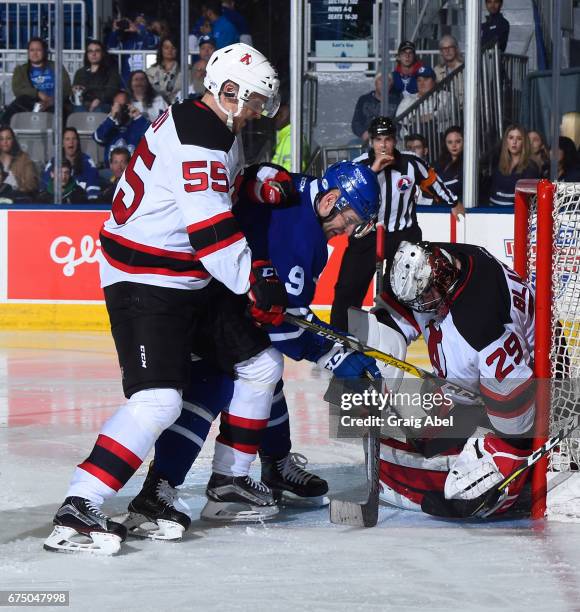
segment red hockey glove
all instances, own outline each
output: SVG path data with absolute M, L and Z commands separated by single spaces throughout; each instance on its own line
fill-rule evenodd
M 295 188 L 290 174 L 282 167 L 275 164 L 265 163 L 246 168 L 240 183 L 238 184 L 240 197 L 248 197 L 252 202 L 276 205 L 281 205 L 290 203 L 293 199 L 295 195 Z
M 258 324 L 268 324 L 279 325 L 283 322 L 288 300 L 286 291 L 284 285 L 280 280 L 270 260 L 255 260 L 252 265 L 252 269 L 250 275 L 250 289 L 248 293 L 248 297 L 250 301 L 249 313 Z

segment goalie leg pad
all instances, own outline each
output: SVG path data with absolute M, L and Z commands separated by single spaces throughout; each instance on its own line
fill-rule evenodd
M 391 438 L 381 438 L 381 455 L 380 472 L 381 490 L 380 497 L 381 501 L 402 509 L 417 511 L 421 511 L 421 504 L 425 495 L 434 492 L 442 494 L 445 482 L 451 465 L 456 459 L 459 449 L 452 449 L 443 454 L 430 458 L 426 458 L 415 450 L 410 444 Z

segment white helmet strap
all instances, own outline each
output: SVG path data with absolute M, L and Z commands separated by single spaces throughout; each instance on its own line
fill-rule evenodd
M 220 92 L 216 93 L 214 91 L 213 95 L 217 105 L 222 112 L 227 116 L 226 125 L 232 132 L 233 128 L 233 119 L 241 114 L 244 103 L 244 101 L 236 94 L 233 96 L 230 94 L 225 92 L 223 87 Z M 236 112 L 234 114 L 231 110 L 227 110 L 222 104 L 220 100 L 220 95 L 223 94 L 227 97 L 237 97 L 238 103 Z

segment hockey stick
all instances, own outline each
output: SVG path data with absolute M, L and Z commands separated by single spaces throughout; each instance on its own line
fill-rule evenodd
M 365 443 L 365 457 L 367 488 L 366 502 L 360 503 L 338 499 L 330 500 L 330 519 L 332 523 L 368 528 L 376 525 L 378 521 L 380 480 L 379 476 L 380 462 L 380 428 L 371 424 Z M 384 224 L 377 224 L 376 252 L 375 292 L 380 294 L 383 274 L 384 250 Z M 372 418 L 371 423 L 376 422 L 375 417 L 379 416 L 376 406 L 370 405 L 369 414 Z M 373 381 L 372 385 L 380 387 L 376 391 L 381 392 L 381 384 L 374 380 L 371 376 L 367 374 Z
M 380 457 L 380 431 L 378 426 L 371 425 L 365 441 L 365 456 L 367 487 L 367 497 L 363 503 L 339 499 L 332 499 L 330 503 L 330 519 L 332 523 L 367 528 L 377 525 L 379 509 L 379 496 L 380 484 L 379 479 Z M 369 416 L 373 417 L 373 423 L 378 415 L 378 409 L 372 405 L 369 409 Z
M 502 494 L 512 481 L 521 475 L 546 455 L 564 439 L 580 426 L 580 414 L 570 419 L 566 426 L 537 449 L 523 462 L 501 481 L 480 497 L 470 501 L 446 500 L 442 494 L 431 494 L 423 498 L 422 510 L 430 515 L 452 518 L 469 518 L 484 514 L 494 508 Z
M 351 349 L 407 372 L 413 376 L 429 381 L 451 392 L 460 399 L 465 399 L 480 405 L 484 404 L 481 395 L 462 386 L 439 377 L 408 362 L 399 359 L 389 354 L 368 346 L 352 336 L 347 336 L 335 331 L 294 315 L 286 313 L 284 317 L 286 322 L 343 345 Z

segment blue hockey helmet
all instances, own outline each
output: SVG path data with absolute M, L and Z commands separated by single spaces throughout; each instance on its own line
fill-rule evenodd
M 380 206 L 380 189 L 376 175 L 368 166 L 350 161 L 342 161 L 329 166 L 322 179 L 322 189 L 326 191 L 336 188 L 340 190 L 340 196 L 335 205 L 339 211 L 347 207 L 353 209 L 364 223 L 375 222 Z

